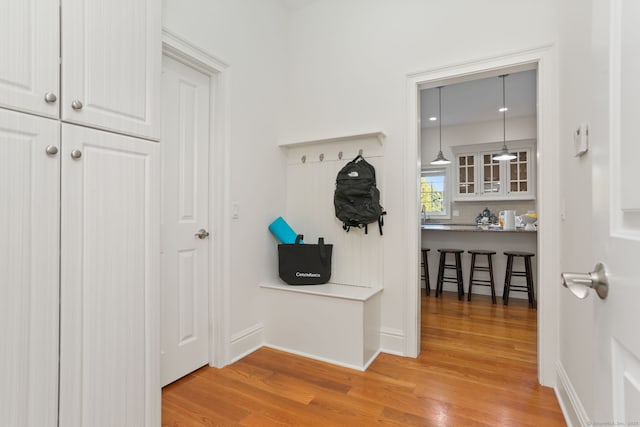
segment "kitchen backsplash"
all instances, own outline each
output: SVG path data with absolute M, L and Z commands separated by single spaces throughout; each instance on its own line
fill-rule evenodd
M 478 214 L 482 212 L 484 208 L 488 208 L 493 213 L 497 216 L 499 211 L 506 210 L 516 210 L 516 215 L 520 215 L 531 211 L 536 213 L 536 201 L 502 201 L 490 202 L 486 201 L 478 202 L 452 202 L 450 208 L 452 214 L 450 220 L 438 219 L 435 218 L 428 221 L 429 222 L 469 224 L 473 224 Z M 453 216 L 453 212 L 457 210 L 460 216 Z

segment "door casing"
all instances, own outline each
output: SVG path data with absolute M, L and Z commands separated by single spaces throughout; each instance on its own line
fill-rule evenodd
M 230 172 L 229 167 L 230 145 L 228 116 L 229 68 L 226 63 L 204 51 L 198 47 L 168 31 L 163 29 L 162 40 L 164 55 L 186 64 L 209 76 L 211 80 L 211 107 L 209 165 L 209 224 L 210 228 L 209 249 L 209 366 L 222 367 L 230 363 L 230 275 L 229 268 L 230 240 L 229 236 L 230 224 L 229 210 L 230 202 Z

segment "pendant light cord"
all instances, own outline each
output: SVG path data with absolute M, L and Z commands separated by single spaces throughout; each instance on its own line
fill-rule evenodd
M 506 150 L 506 108 L 505 87 L 505 79 L 506 75 L 502 75 L 502 86 L 503 86 L 502 90 L 503 100 L 502 106 L 503 112 L 502 110 L 503 116 L 503 146 Z
M 438 119 L 439 123 L 439 151 L 442 152 L 442 123 L 441 102 L 441 92 L 442 86 L 440 86 L 439 88 L 438 86 L 439 94 L 439 115 Z

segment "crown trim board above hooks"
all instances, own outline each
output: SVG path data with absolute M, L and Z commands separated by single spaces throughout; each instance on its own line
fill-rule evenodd
M 341 136 L 328 138 L 300 141 L 295 142 L 283 143 L 278 144 L 279 147 L 295 147 L 309 145 L 337 142 L 347 141 L 352 140 L 372 138 L 376 138 L 381 145 L 386 137 L 385 133 L 379 131 L 375 131 L 377 132 L 372 132 L 348 135 Z

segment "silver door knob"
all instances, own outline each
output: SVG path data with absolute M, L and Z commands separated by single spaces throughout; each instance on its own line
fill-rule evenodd
M 74 100 L 73 100 L 71 105 L 74 110 L 79 110 L 83 108 L 83 105 L 81 101 L 76 99 Z
M 50 92 L 46 92 L 44 96 L 44 100 L 48 103 L 53 103 L 57 101 L 57 97 L 54 93 Z
M 209 232 L 208 231 L 204 229 L 200 229 L 196 234 L 195 232 L 195 236 L 200 239 L 205 239 L 209 236 Z
M 77 150 L 73 150 L 70 154 L 71 158 L 75 160 L 80 159 L 82 155 L 81 151 L 76 149 Z
M 55 156 L 58 152 L 58 147 L 54 145 L 49 145 L 46 147 L 46 151 L 47 155 L 51 156 Z
M 589 288 L 593 288 L 601 299 L 605 299 L 608 294 L 609 285 L 604 265 L 602 263 L 598 263 L 595 267 L 594 271 L 589 273 L 562 273 L 563 286 L 569 289 L 574 295 L 580 299 L 584 299 L 588 294 Z

